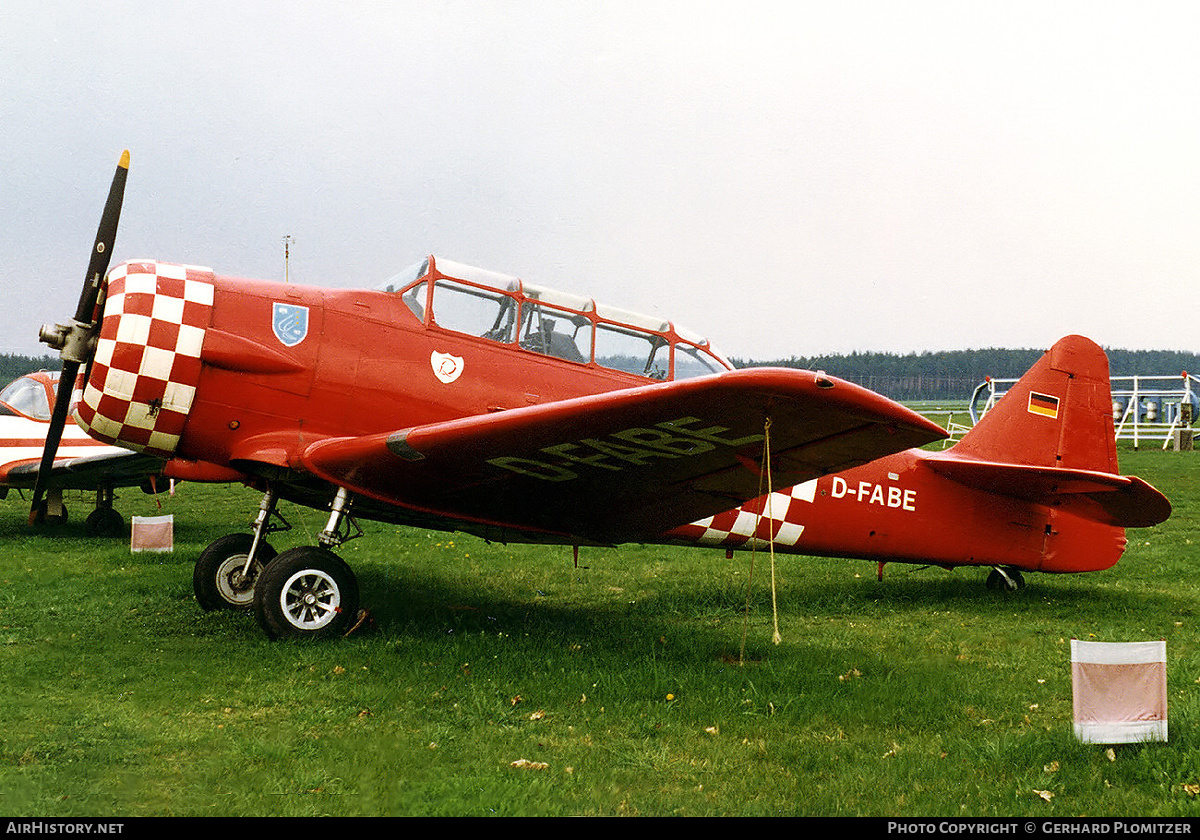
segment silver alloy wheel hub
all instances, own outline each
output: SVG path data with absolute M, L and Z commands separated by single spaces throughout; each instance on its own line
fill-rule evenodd
M 293 626 L 306 631 L 318 630 L 333 621 L 340 611 L 341 593 L 335 580 L 329 574 L 317 569 L 303 569 L 288 578 L 280 594 L 280 606 L 284 615 Z
M 243 574 L 247 555 L 239 554 L 231 556 L 221 563 L 216 575 L 216 583 L 218 591 L 222 598 L 229 603 L 242 607 L 249 607 L 253 602 L 253 583 L 258 571 L 258 567 L 252 568 L 248 576 Z

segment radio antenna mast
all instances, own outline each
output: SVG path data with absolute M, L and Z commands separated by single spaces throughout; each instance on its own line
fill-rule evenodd
M 290 235 L 284 235 L 283 240 L 285 247 L 285 282 L 290 282 L 289 273 L 289 267 L 290 245 L 292 238 Z

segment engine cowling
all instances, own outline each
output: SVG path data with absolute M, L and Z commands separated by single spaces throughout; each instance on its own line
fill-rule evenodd
M 95 353 L 74 415 L 78 424 L 97 439 L 167 459 L 174 454 L 193 402 L 201 370 L 201 354 L 205 333 L 210 324 L 214 294 L 213 273 L 209 268 L 136 260 L 116 266 L 107 275 L 101 299 L 103 316 Z

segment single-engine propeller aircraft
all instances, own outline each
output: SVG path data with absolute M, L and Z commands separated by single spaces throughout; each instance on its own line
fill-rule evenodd
M 82 391 L 73 416 L 96 439 L 165 460 L 164 475 L 196 481 L 239 481 L 264 492 L 253 531 L 222 537 L 204 549 L 194 568 L 194 590 L 204 609 L 251 607 L 269 637 L 339 635 L 357 618 L 358 590 L 354 574 L 332 549 L 360 534 L 357 518 L 473 533 L 490 540 L 571 545 L 686 541 L 714 545 L 710 530 L 688 531 L 689 523 L 717 523 L 762 495 L 764 472 L 780 487 L 814 487 L 812 480 L 853 469 L 946 437 L 944 429 L 889 399 L 819 372 L 764 368 L 736 370 L 704 340 L 674 325 L 431 256 L 374 290 L 320 288 L 219 276 L 207 268 L 136 259 L 107 270 L 128 166 L 127 152 L 117 168 L 74 320 L 42 330 L 42 339 L 61 352 L 64 379 Z M 276 553 L 266 537 L 286 526 L 275 508 L 280 498 L 331 511 L 316 544 Z M 1090 479 L 1087 501 L 1107 487 L 1124 502 L 1098 506 L 1118 517 L 1154 503 L 1143 519 L 1165 515 L 1161 495 L 1139 483 L 1070 472 L 1072 487 Z M 909 488 L 897 478 L 882 492 L 908 514 L 914 490 L 931 527 L 942 527 L 929 490 Z M 943 475 L 1003 490 L 1004 464 L 992 472 L 966 459 Z M 58 442 L 52 427 L 33 498 L 37 506 Z M 1060 479 L 1052 466 L 1042 471 L 1046 492 L 1030 503 L 1052 502 Z M 72 389 L 60 382 L 52 424 L 65 419 Z M 789 541 L 797 526 L 785 516 L 778 531 Z M 972 545 L 998 539 L 980 532 Z M 979 500 L 964 483 L 961 497 Z M 743 526 L 736 512 L 730 535 Z M 938 499 L 958 501 L 944 488 Z
M 113 507 L 115 487 L 144 486 L 162 470 L 163 460 L 124 448 L 102 443 L 86 434 L 69 417 L 63 428 L 61 439 L 42 500 L 35 513 L 35 520 L 50 523 L 64 521 L 68 515 L 61 496 L 64 490 L 96 491 L 96 505 L 85 521 L 88 532 L 99 535 L 118 534 L 124 529 L 124 519 Z M 18 377 L 0 391 L 0 499 L 11 489 L 32 489 L 36 481 L 41 455 L 45 447 L 59 375 L 59 371 L 38 371 Z

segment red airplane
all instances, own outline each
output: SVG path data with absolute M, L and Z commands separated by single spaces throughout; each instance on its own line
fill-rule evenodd
M 41 332 L 65 360 L 54 415 L 65 419 L 73 379 L 82 393 L 74 417 L 94 437 L 165 461 L 164 474 L 180 479 L 244 483 L 264 491 L 253 533 L 229 534 L 207 547 L 196 563 L 192 583 L 203 608 L 252 608 L 269 637 L 341 634 L 358 616 L 358 587 L 353 573 L 331 549 L 360 534 L 356 518 L 472 533 L 493 541 L 603 545 L 631 542 L 715 542 L 709 532 L 688 532 L 688 523 L 724 521 L 761 495 L 764 471 L 780 486 L 798 486 L 946 437 L 942 428 L 891 400 L 819 372 L 762 368 L 737 371 L 705 341 L 668 322 L 634 314 L 488 272 L 430 257 L 375 290 L 342 290 L 222 277 L 205 268 L 137 259 L 107 271 L 128 165 L 127 152 L 117 169 L 74 320 Z M 276 553 L 265 538 L 287 526 L 275 509 L 280 498 L 331 511 L 317 544 Z M 896 481 L 882 493 L 906 514 L 906 489 L 920 495 L 921 516 L 943 528 L 928 491 Z M 1166 499 L 1138 482 L 1133 499 L 1108 508 L 1151 508 L 1142 519 L 1167 515 Z M 52 427 L 41 462 L 44 473 L 58 444 Z M 955 496 L 942 489 L 943 515 L 957 515 Z M 1130 480 L 1114 477 L 1111 491 L 1125 499 Z M 1042 469 L 1040 484 L 1057 486 L 1056 472 Z M 786 542 L 796 527 L 784 516 L 779 530 Z M 963 480 L 977 462 L 963 459 L 957 477 Z M 973 546 L 997 539 L 987 531 L 974 534 Z M 978 468 L 996 490 L 996 473 Z M 34 505 L 44 489 L 40 472 Z M 1022 471 L 1007 462 L 995 470 Z
M 139 486 L 149 490 L 164 464 L 161 459 L 103 443 L 89 436 L 68 418 L 48 480 L 48 485 L 35 517 L 37 521 L 49 524 L 65 521 L 68 513 L 62 502 L 63 490 L 96 491 L 96 506 L 85 521 L 88 533 L 111 536 L 124 530 L 124 520 L 113 507 L 115 487 Z M 60 374 L 56 371 L 38 371 L 17 378 L 0 391 L 0 498 L 4 498 L 11 489 L 24 490 L 34 488 L 51 418 L 51 411 Z

